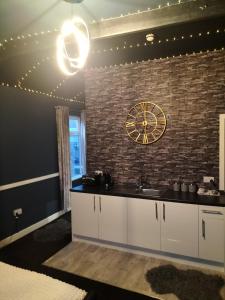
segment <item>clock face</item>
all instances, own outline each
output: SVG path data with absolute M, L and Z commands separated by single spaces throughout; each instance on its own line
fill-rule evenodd
M 130 138 L 137 143 L 144 144 L 150 144 L 157 141 L 163 134 L 165 130 L 166 126 L 166 118 L 164 113 L 162 109 L 157 105 L 151 102 L 140 102 L 131 108 L 127 116 L 127 119 L 125 125 L 127 133 Z

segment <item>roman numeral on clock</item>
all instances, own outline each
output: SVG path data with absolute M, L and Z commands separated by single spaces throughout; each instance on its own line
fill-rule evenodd
M 162 120 L 158 119 L 157 124 L 160 125 L 166 125 L 166 120 L 164 119 L 160 119 Z
M 134 132 L 138 132 L 136 128 L 135 130 L 134 130 L 130 132 L 129 131 L 129 135 L 133 134 Z
M 135 126 L 135 122 L 126 122 L 126 126 L 127 128 Z
M 139 132 L 138 135 L 135 139 L 136 143 L 137 142 L 141 134 Z
M 131 117 L 135 119 L 137 118 L 133 115 L 129 113 L 129 114 L 127 115 Z
M 143 101 L 140 105 L 142 110 L 145 111 L 149 110 L 148 109 L 148 103 L 144 102 Z
M 147 134 L 144 134 L 143 137 L 143 144 L 148 144 L 148 138 Z

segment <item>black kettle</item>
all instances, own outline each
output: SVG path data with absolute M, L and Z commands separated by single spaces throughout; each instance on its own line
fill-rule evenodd
M 103 174 L 104 178 L 104 184 L 109 186 L 112 185 L 112 177 L 109 172 L 106 172 Z

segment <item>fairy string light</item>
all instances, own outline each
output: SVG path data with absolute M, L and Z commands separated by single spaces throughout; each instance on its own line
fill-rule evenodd
M 17 81 L 18 85 L 18 87 L 22 88 L 23 86 L 24 81 L 30 77 L 34 71 L 36 71 L 41 65 L 42 64 L 46 62 L 47 61 L 49 61 L 53 58 L 48 56 L 44 58 L 43 58 L 39 61 L 32 65 Z
M 17 80 L 17 84 L 20 89 L 29 90 L 27 91 L 32 91 L 32 89 L 26 88 L 24 84 L 25 80 L 26 80 L 33 75 L 34 71 L 36 71 L 40 68 L 42 64 L 53 59 L 54 59 L 54 57 L 50 57 L 48 56 L 44 58 L 43 58 L 39 61 L 32 65 L 30 69 L 29 69 Z M 64 78 L 63 80 L 59 82 L 55 88 L 47 93 L 45 93 L 45 95 L 49 95 L 51 98 L 55 92 L 59 89 L 66 80 Z M 75 98 L 76 100 L 79 95 L 79 93 L 74 96 L 74 100 Z M 39 91 L 40 93 L 42 92 L 40 91 Z
M 117 20 L 122 18 L 131 16 L 143 14 L 149 12 L 161 10 L 170 7 L 182 5 L 186 3 L 191 3 L 195 2 L 196 4 L 196 0 L 189 0 L 181 1 L 183 0 L 178 0 L 178 1 L 173 3 L 169 2 L 163 5 L 161 4 L 155 7 L 148 7 L 147 9 L 134 11 L 135 12 L 129 12 L 126 14 L 120 14 L 120 16 L 105 18 L 100 18 L 100 22 L 95 20 L 92 21 L 92 24 L 109 21 L 113 20 Z
M 218 29 L 214 30 L 183 35 L 169 37 L 150 42 L 142 42 L 135 43 L 128 45 L 119 45 L 105 49 L 98 49 L 92 50 L 93 55 L 94 53 L 100 54 L 110 52 L 119 52 L 125 49 L 130 48 L 147 47 L 151 47 L 158 44 L 165 44 L 171 42 L 175 42 L 189 39 L 200 38 L 206 38 L 210 35 L 215 35 L 224 33 L 225 29 Z M 34 71 L 38 69 L 42 61 L 40 61 L 31 67 L 22 77 L 17 80 L 17 84 L 13 87 L 19 88 L 32 93 L 40 94 L 44 94 L 50 97 L 54 98 L 59 96 L 54 95 L 59 88 L 64 84 L 64 80 L 63 82 L 57 84 L 56 88 L 49 92 L 50 93 L 45 93 L 40 91 L 36 91 L 28 88 L 24 86 L 25 81 L 29 76 L 33 76 Z M 55 29 L 53 30 L 42 31 L 38 33 L 37 32 L 32 34 L 22 35 L 15 37 L 11 37 L 2 41 L 0 44 L 0 50 L 6 50 L 5 45 L 9 45 L 11 43 L 18 42 L 22 40 L 30 39 L 44 36 L 48 34 L 54 34 L 60 30 Z M 166 7 L 182 4 L 186 2 L 193 2 L 197 0 L 192 0 L 188 1 L 179 1 L 176 3 L 169 3 L 169 1 L 166 5 L 151 9 L 126 14 L 131 15 L 140 14 L 146 12 L 150 10 L 162 9 Z M 111 68 L 115 66 L 120 66 L 137 63 L 138 62 L 131 62 L 127 63 L 101 67 L 100 68 Z M 182 57 L 182 56 L 195 55 L 194 51 L 192 54 L 188 53 L 185 54 L 171 55 L 172 58 L 179 56 Z M 109 20 L 116 19 L 127 15 L 123 15 L 115 18 L 104 19 L 102 18 L 102 22 Z M 166 58 L 155 58 L 152 60 L 157 60 L 168 59 L 168 55 Z M 196 52 L 201 53 L 212 51 L 210 50 Z M 215 49 L 214 51 L 224 50 L 224 48 L 219 49 Z M 60 97 L 68 101 L 69 98 L 66 98 Z M 9 86 L 9 83 L 5 83 L 6 86 Z M 81 95 L 77 94 L 74 98 Z M 93 69 L 100 69 L 96 67 Z
M 102 17 L 98 20 L 92 20 L 91 22 L 92 24 L 105 22 L 108 21 L 115 20 L 126 17 L 130 16 L 139 15 L 152 11 L 161 10 L 169 7 L 182 5 L 186 3 L 195 3 L 198 1 L 196 0 L 177 0 L 179 1 L 173 3 L 169 2 L 167 2 L 163 5 L 161 4 L 153 8 L 149 7 L 147 9 L 134 11 L 135 12 L 129 12 L 126 14 L 120 14 L 119 16 L 107 18 Z M 8 43 L 22 40 L 35 38 L 40 37 L 47 35 L 54 34 L 58 33 L 60 30 L 59 28 L 55 28 L 51 30 L 47 30 L 39 32 L 24 34 L 17 36 L 12 36 L 8 38 L 1 41 L 0 44 L 0 49 L 1 49 L 5 50 L 4 46 Z
M 143 63 L 153 61 L 160 61 L 177 58 L 180 57 L 189 57 L 194 56 L 198 54 L 201 54 L 213 52 L 221 52 L 225 50 L 224 46 L 219 49 L 215 48 L 214 50 L 208 50 L 210 49 L 204 50 L 205 51 L 200 50 L 196 52 L 194 51 L 191 53 L 180 54 L 164 57 L 155 58 L 144 60 L 138 60 L 129 62 L 129 63 L 127 62 L 116 64 L 107 65 L 98 67 L 94 67 L 86 68 L 85 70 L 86 72 L 94 70 L 101 70 L 115 68 L 124 66 L 128 66 L 130 65 Z
M 1 86 L 16 88 L 24 91 L 31 94 L 38 95 L 43 95 L 50 98 L 55 99 L 61 100 L 69 102 L 73 102 L 77 103 L 84 104 L 84 101 L 82 101 L 78 99 L 68 98 L 60 96 L 52 95 L 48 93 L 47 93 L 37 90 L 24 87 L 20 87 L 17 85 L 12 85 L 8 83 L 4 82 L 1 82 L 0 85 Z
M 117 52 L 125 49 L 134 48 L 138 48 L 142 46 L 146 47 L 150 47 L 159 44 L 165 44 L 171 42 L 175 42 L 196 38 L 206 38 L 210 35 L 214 35 L 223 34 L 225 33 L 225 29 L 217 29 L 213 31 L 206 30 L 208 31 L 203 32 L 199 32 L 195 34 L 189 34 L 176 36 L 168 37 L 149 42 L 145 41 L 141 43 L 140 42 L 133 44 L 129 44 L 128 46 L 126 41 L 125 40 L 123 45 L 116 45 L 118 46 L 108 48 L 92 50 L 91 53 L 94 54 L 100 54 L 110 52 Z
M 22 89 L 26 91 L 32 92 L 33 90 L 29 88 L 25 87 L 24 83 L 33 73 L 35 71 L 39 68 L 41 67 L 41 65 L 47 61 L 49 61 L 52 59 L 54 59 L 54 57 L 49 57 L 47 56 L 40 61 L 36 62 L 32 67 L 23 74 L 21 78 L 17 80 L 17 84 L 18 88 Z M 56 93 L 56 92 L 66 81 L 66 79 L 63 79 L 63 80 L 59 82 L 55 88 L 47 93 L 44 93 L 46 95 L 55 98 L 54 96 L 58 96 L 54 94 Z M 76 94 L 72 99 L 76 100 L 83 94 L 80 92 L 78 93 L 76 93 Z M 36 90 L 36 94 L 37 93 L 39 92 L 40 94 L 44 92 Z M 69 99 L 65 98 L 63 99 L 67 99 L 67 100 Z
M 11 84 L 5 82 L 1 82 L 0 85 L 1 86 L 18 88 L 32 94 L 41 95 L 54 99 L 62 100 L 70 102 L 81 103 L 79 104 L 84 104 L 84 101 L 82 101 L 78 99 L 66 98 L 61 96 L 57 96 L 50 93 L 47 93 L 32 89 L 16 85 L 9 85 Z M 194 56 L 198 54 L 203 54 L 217 52 L 221 52 L 225 50 L 223 46 L 221 49 L 208 50 L 196 52 L 189 53 L 183 54 L 174 55 L 171 57 L 168 56 L 164 58 L 160 57 L 161 58 L 148 59 L 147 62 L 152 61 L 163 61 L 180 57 L 180 58 L 185 57 L 189 57 Z M 87 68 L 85 70 L 86 72 L 94 70 L 100 71 L 99 70 L 109 69 L 120 67 L 127 66 L 135 64 L 145 63 L 147 61 L 145 60 L 138 61 L 138 60 L 134 62 L 132 61 L 128 63 L 127 62 L 123 63 L 106 66 Z M 82 95 L 82 92 L 80 92 L 79 95 Z

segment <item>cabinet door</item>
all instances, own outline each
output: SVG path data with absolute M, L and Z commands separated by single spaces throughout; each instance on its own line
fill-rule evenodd
M 128 244 L 132 245 L 156 250 L 160 250 L 160 209 L 158 201 L 143 199 L 129 198 L 127 203 L 128 207 Z
M 221 262 L 224 262 L 224 208 L 222 207 L 203 206 L 199 206 L 199 257 L 204 259 Z
M 97 202 L 96 195 L 92 194 L 83 193 L 71 192 L 71 196 L 72 218 L 72 234 L 80 235 L 90 237 L 97 238 L 98 236 L 98 217 Z
M 162 217 L 161 222 L 161 250 L 177 254 L 195 257 L 199 256 L 198 255 L 198 206 L 196 205 L 167 202 L 161 202 L 161 213 Z
M 126 207 L 127 200 L 126 198 L 113 196 L 105 196 L 102 195 L 98 196 L 99 208 L 99 238 L 105 240 L 121 243 L 127 243 L 127 205 Z

